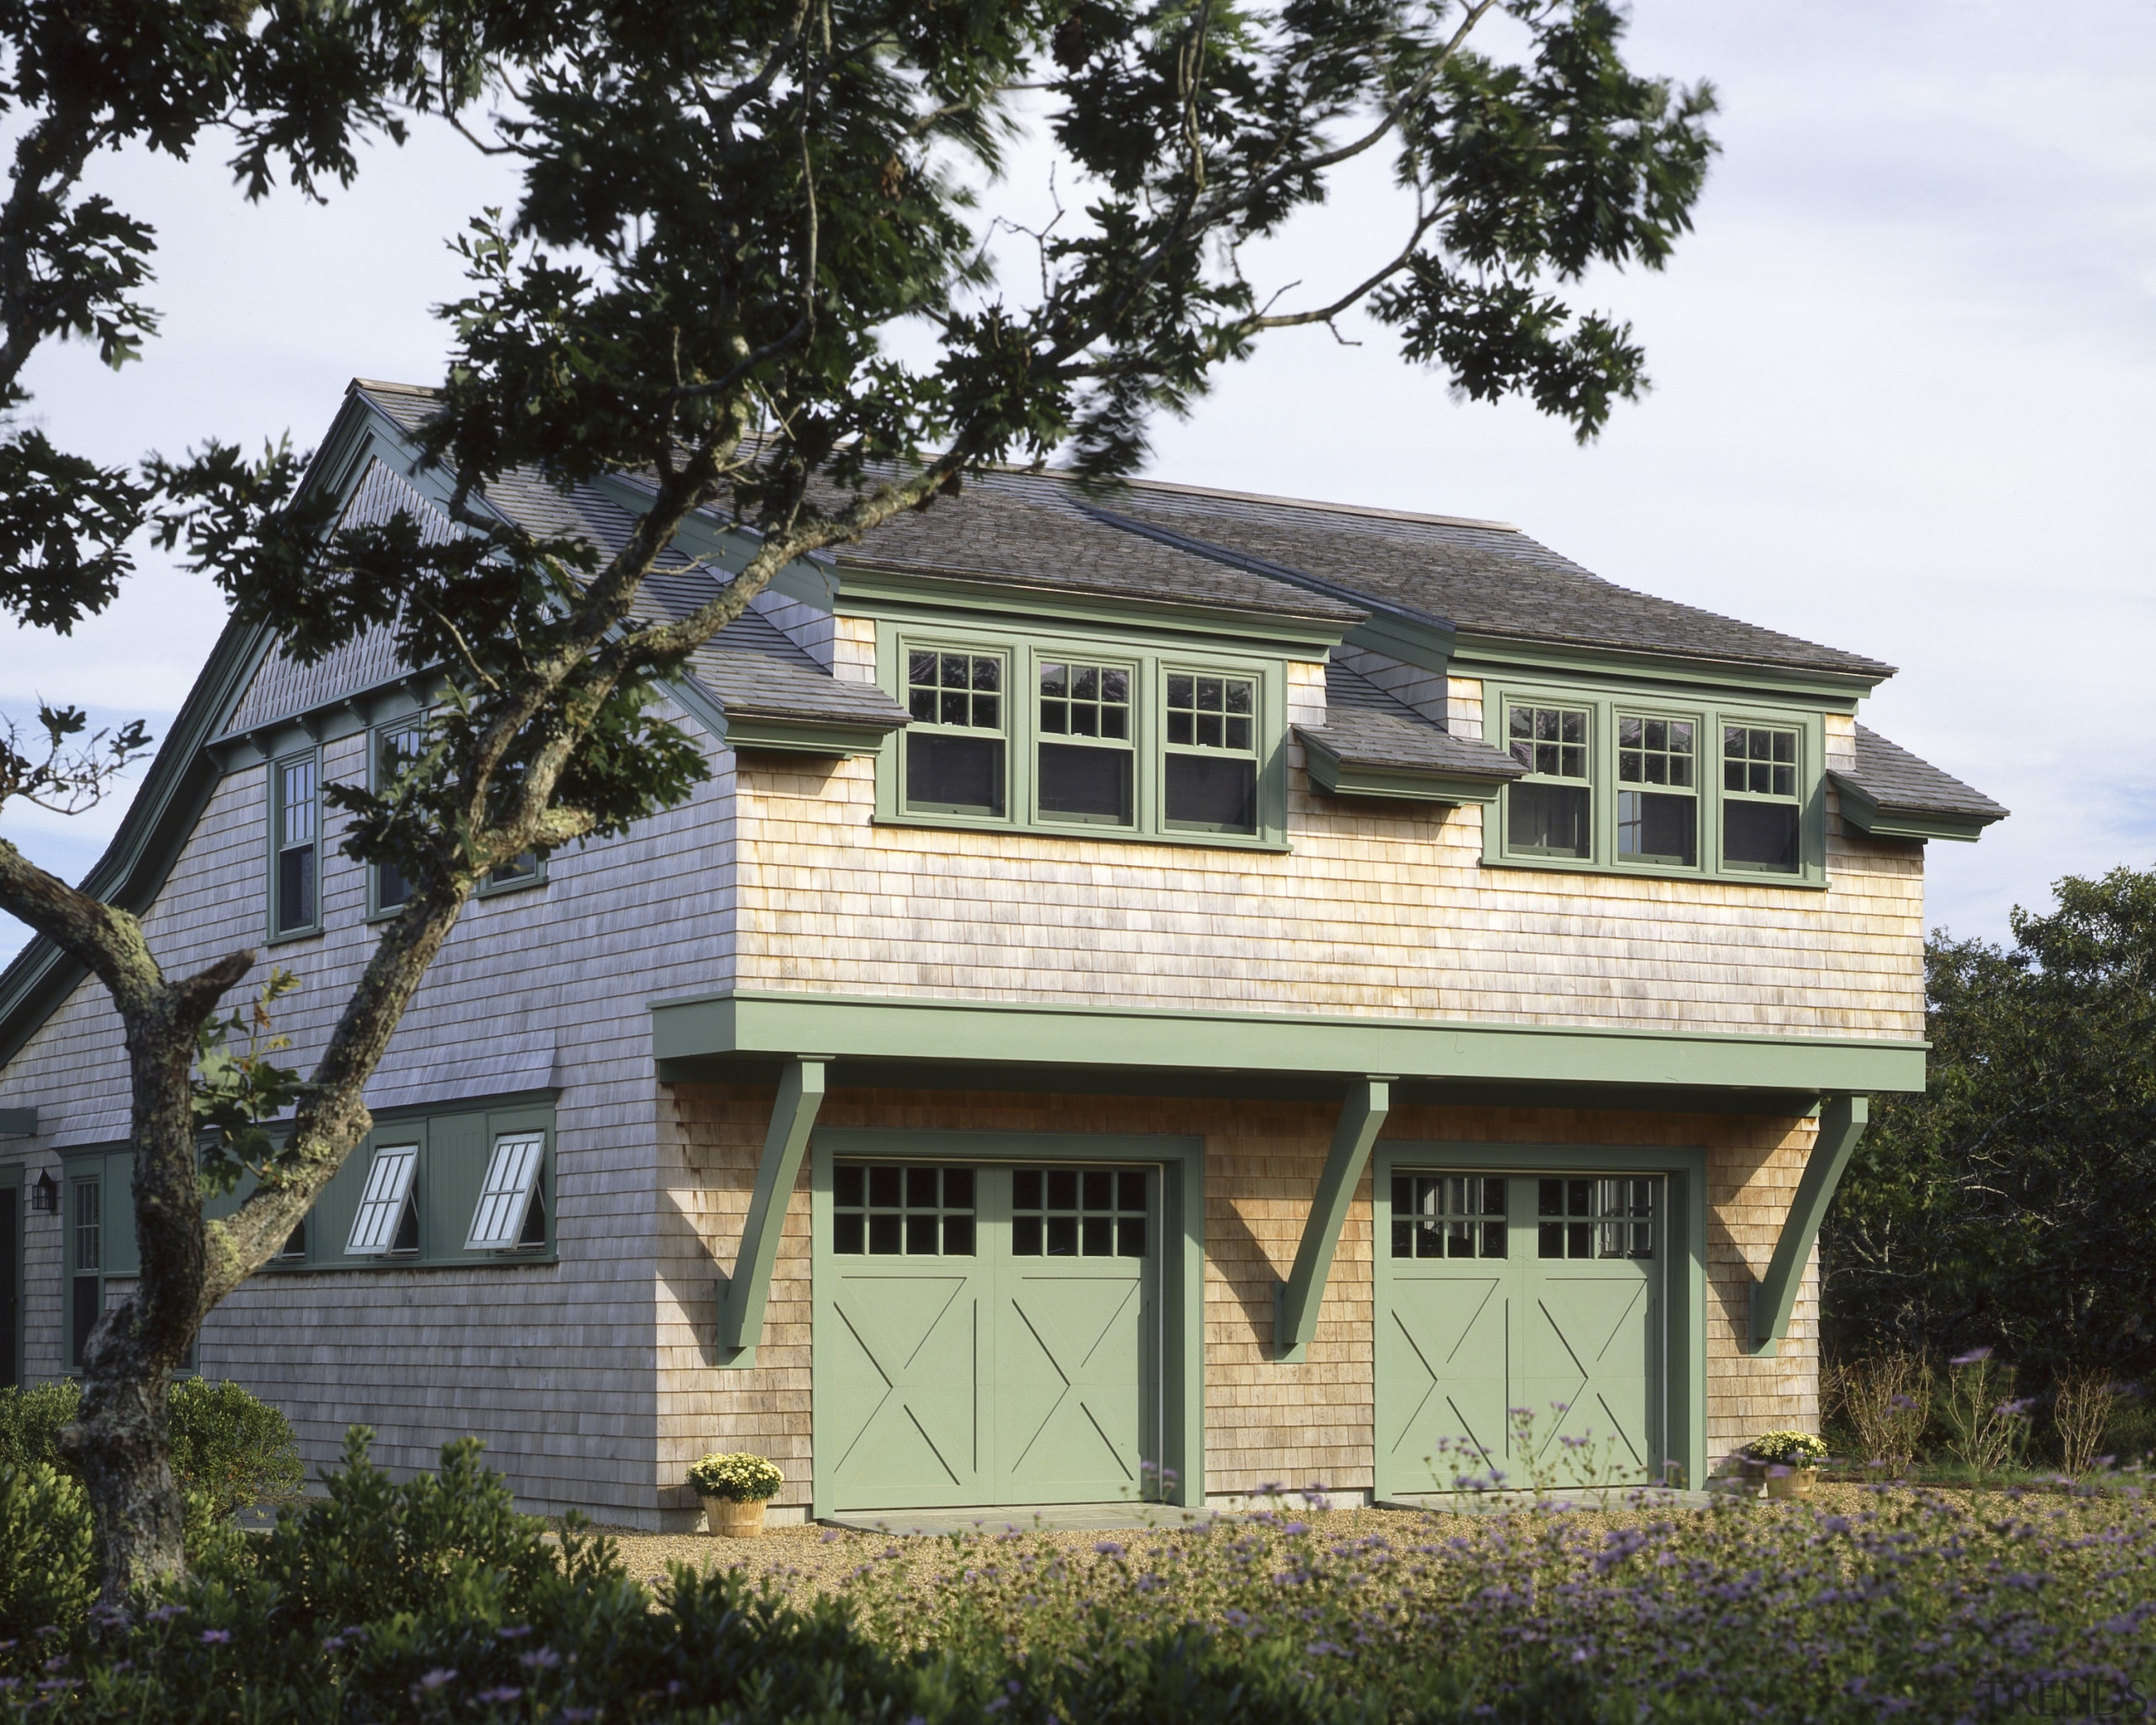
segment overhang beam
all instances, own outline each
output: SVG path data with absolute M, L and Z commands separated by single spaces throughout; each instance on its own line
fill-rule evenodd
M 825 1092 L 827 1056 L 797 1055 L 783 1069 L 733 1274 L 719 1280 L 718 1365 L 733 1368 L 752 1367 L 761 1337 L 769 1287 L 791 1195 L 798 1181 L 803 1156 Z
M 1759 1357 L 1772 1357 L 1786 1336 L 1801 1282 L 1828 1208 L 1854 1149 L 1869 1124 L 1869 1098 L 1858 1094 L 1828 1097 L 1822 1105 L 1817 1135 L 1764 1277 L 1753 1283 L 1749 1294 L 1750 1350 Z
M 1302 1362 L 1316 1327 L 1317 1319 L 1342 1226 L 1378 1135 L 1390 1110 L 1390 1077 L 1370 1076 L 1349 1085 L 1289 1279 L 1275 1285 L 1274 1359 L 1287 1362 Z

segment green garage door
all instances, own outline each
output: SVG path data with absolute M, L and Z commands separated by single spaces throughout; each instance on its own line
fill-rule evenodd
M 1390 1224 L 1379 1325 L 1379 1436 L 1395 1493 L 1452 1490 L 1460 1481 L 1501 1477 L 1504 1486 L 1647 1483 L 1659 1477 L 1662 1445 L 1661 1339 L 1665 1249 L 1662 1178 L 1467 1175 L 1400 1170 L 1390 1183 Z
M 841 1160 L 834 1164 L 827 1250 L 820 1252 L 815 1344 L 821 1355 L 814 1421 L 817 1467 L 830 1470 L 833 1507 L 841 1510 L 1107 1502 L 1137 1499 L 1159 1445 L 1158 1177 L 1152 1168 L 962 1166 Z

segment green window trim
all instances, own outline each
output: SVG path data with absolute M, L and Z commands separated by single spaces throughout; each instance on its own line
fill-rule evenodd
M 812 1407 L 832 1405 L 838 1368 L 835 1316 L 830 1309 L 838 1259 L 833 1247 L 836 1162 L 841 1158 L 931 1164 L 1144 1163 L 1160 1169 L 1162 1326 L 1161 1466 L 1173 1476 L 1165 1500 L 1188 1507 L 1204 1503 L 1203 1375 L 1205 1216 L 1203 1139 L 1193 1136 L 819 1127 L 811 1139 L 812 1317 Z M 820 1520 L 835 1513 L 834 1465 L 819 1452 L 812 1459 L 812 1516 Z
M 278 1275 L 558 1263 L 553 1107 L 548 1100 L 511 1100 L 382 1110 L 371 1133 L 354 1149 L 280 1253 L 264 1266 L 264 1274 Z M 380 1153 L 408 1148 L 413 1154 L 394 1198 L 397 1211 L 382 1240 L 353 1252 L 355 1224 Z M 503 1146 L 537 1140 L 536 1165 L 513 1170 L 519 1200 L 530 1199 L 516 1220 L 516 1243 L 504 1247 L 470 1244 L 484 1211 L 500 1209 L 506 1168 Z M 236 1206 L 244 1190 L 223 1202 Z
M 1505 1145 L 1380 1140 L 1372 1157 L 1373 1290 L 1376 1327 L 1390 1322 L 1392 1304 L 1392 1183 L 1397 1172 L 1510 1175 L 1529 1172 L 1600 1174 L 1618 1178 L 1655 1176 L 1666 1180 L 1666 1280 L 1663 1290 L 1662 1461 L 1674 1466 L 1673 1485 L 1698 1489 L 1706 1478 L 1706 1156 L 1704 1150 L 1684 1148 Z M 1374 1498 L 1380 1502 L 1431 1489 L 1420 1477 L 1422 1457 L 1394 1455 L 1381 1441 L 1375 1447 Z M 1376 1431 L 1391 1431 L 1397 1422 L 1392 1400 L 1401 1388 L 1375 1371 Z
M 1536 770 L 1506 788 L 1484 824 L 1484 865 L 1820 889 L 1827 887 L 1824 721 L 1820 713 L 1619 688 L 1559 687 L 1492 680 L 1484 685 L 1487 733 L 1499 745 L 1513 749 L 1516 714 L 1574 712 L 1585 717 L 1585 761 L 1566 760 L 1559 771 Z M 1549 843 L 1553 817 L 1545 809 L 1518 823 L 1534 798 L 1572 797 L 1586 825 L 1570 846 Z M 1745 738 L 1744 790 L 1730 788 L 1737 763 L 1724 759 L 1726 733 Z M 1777 845 L 1786 846 L 1793 867 L 1754 860 Z M 1764 770 L 1766 790 L 1751 789 L 1754 764 Z M 1751 760 L 1754 739 L 1761 740 L 1764 759 Z M 1689 749 L 1677 740 L 1689 729 Z M 1530 769 L 1549 765 L 1529 756 Z
M 25 1167 L 17 1164 L 0 1168 L 0 1389 L 21 1386 L 25 1373 L 25 1298 L 24 1263 L 27 1234 L 26 1211 L 29 1201 Z
M 60 1256 L 57 1268 L 61 1284 L 63 1374 L 79 1372 L 82 1348 L 91 1327 L 105 1308 L 107 1285 L 114 1277 L 130 1278 L 140 1274 L 132 1204 L 133 1151 L 123 1142 L 67 1147 L 59 1151 L 62 1164 Z M 87 1208 L 94 1207 L 94 1223 L 88 1221 Z M 93 1227 L 93 1240 L 84 1230 Z
M 266 876 L 267 942 L 272 945 L 321 934 L 323 862 L 320 748 L 311 745 L 271 759 L 264 767 L 268 849 Z
M 879 681 L 915 716 L 881 749 L 875 819 L 883 824 L 1275 851 L 1286 850 L 1287 733 L 1285 660 L 1239 651 L 1204 649 L 1166 638 L 1086 636 L 886 621 L 878 623 Z M 933 772 L 936 795 L 917 795 L 916 785 Z

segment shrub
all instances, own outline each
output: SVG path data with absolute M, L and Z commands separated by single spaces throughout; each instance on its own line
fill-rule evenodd
M 2059 1445 L 2062 1469 L 2068 1475 L 2078 1476 L 2089 1472 L 2095 1464 L 2124 1391 L 2107 1373 L 2083 1371 L 2063 1375 L 2054 1390 L 2052 1409 L 2052 1423 Z
M 296 1494 L 305 1478 L 294 1430 L 280 1409 L 253 1396 L 236 1382 L 184 1379 L 173 1385 L 168 1399 L 173 1471 L 184 1487 L 206 1493 L 216 1515 L 228 1516 L 261 1500 Z
M 714 1453 L 705 1455 L 688 1469 L 687 1482 L 700 1497 L 741 1503 L 765 1501 L 776 1495 L 785 1479 L 781 1469 L 767 1460 L 747 1453 Z
M 80 1397 L 79 1385 L 72 1380 L 63 1380 L 28 1389 L 14 1386 L 0 1389 L 0 1468 L 35 1463 L 64 1469 L 56 1443 L 58 1429 L 73 1418 Z
M 1994 1359 L 1991 1348 L 1978 1348 L 1951 1360 L 1947 1390 L 1939 1409 L 1951 1434 L 1946 1445 L 1949 1453 L 1976 1479 L 1988 1478 L 2023 1462 L 2031 1429 L 2030 1401 L 2014 1398 L 2015 1368 Z
M 1863 1465 L 1880 1467 L 1894 1478 L 1908 1475 L 1933 1412 L 1933 1375 L 1929 1362 L 1908 1352 L 1892 1352 L 1836 1366 L 1825 1386 L 1836 1412 L 1856 1439 L 1860 1452 L 1854 1459 Z
M 42 1648 L 39 1632 L 72 1628 L 82 1622 L 94 1595 L 96 1583 L 88 1513 L 81 1485 L 44 1461 L 0 1464 L 0 1670 L 25 1669 Z

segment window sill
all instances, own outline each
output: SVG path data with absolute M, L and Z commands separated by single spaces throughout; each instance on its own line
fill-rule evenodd
M 979 832 L 1014 837 L 1075 841 L 1095 841 L 1288 854 L 1293 848 L 1288 841 L 1267 835 L 1243 836 L 1178 831 L 1157 832 L 1079 822 L 1025 824 L 989 819 L 971 820 L 959 815 L 909 814 L 876 814 L 870 825 L 881 827 Z
M 295 944 L 306 940 L 322 937 L 325 932 L 324 925 L 318 924 L 307 928 L 265 935 L 264 946 L 273 947 Z
M 446 1271 L 552 1266 L 559 1263 L 558 1251 L 551 1247 L 543 1250 L 427 1258 L 406 1256 L 385 1261 L 343 1260 L 321 1263 L 272 1260 L 256 1274 L 275 1274 L 278 1275 L 377 1274 L 396 1271 Z
M 1627 862 L 1617 863 L 1557 857 L 1484 857 L 1483 868 L 1593 876 L 1686 882 L 1726 886 L 1764 887 L 1796 891 L 1825 892 L 1832 884 L 1823 873 L 1788 874 L 1737 869 L 1714 870 Z

